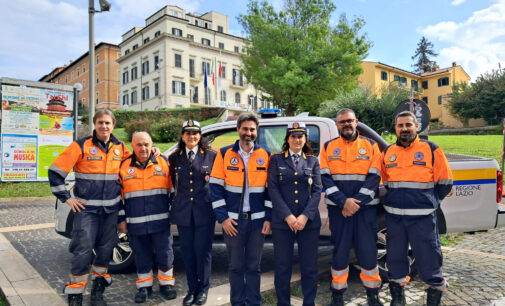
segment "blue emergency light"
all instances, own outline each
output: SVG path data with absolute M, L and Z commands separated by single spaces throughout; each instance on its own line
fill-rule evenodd
M 258 110 L 258 114 L 262 117 L 260 118 L 274 118 L 280 116 L 282 113 L 281 109 L 277 109 L 273 108 L 271 109 L 264 109 Z

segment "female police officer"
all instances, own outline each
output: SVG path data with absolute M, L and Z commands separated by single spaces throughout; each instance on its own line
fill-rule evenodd
M 295 239 L 298 244 L 298 249 L 300 260 L 301 282 L 304 299 L 303 305 L 313 305 L 317 291 L 317 260 L 318 240 L 321 223 L 318 207 L 321 193 L 321 183 L 319 163 L 317 158 L 311 155 L 313 152 L 307 142 L 307 131 L 304 123 L 295 123 L 288 127 L 283 147 L 283 152 L 276 154 L 271 157 L 268 169 L 268 191 L 273 204 L 272 219 L 272 224 L 275 264 L 275 283 L 278 305 L 290 305 L 290 284 L 292 265 L 293 250 Z
M 215 219 L 211 203 L 209 188 L 209 181 L 213 163 L 217 153 L 209 148 L 206 141 L 201 136 L 200 124 L 196 121 L 189 120 L 183 123 L 181 138 L 176 151 L 169 156 L 170 172 L 175 189 L 175 196 L 172 202 L 172 206 L 170 215 L 172 223 L 177 225 L 179 236 L 180 245 L 183 253 L 188 285 L 188 292 L 183 301 L 183 305 L 202 305 L 206 303 L 208 290 L 210 286 L 211 258 L 212 241 L 214 233 Z

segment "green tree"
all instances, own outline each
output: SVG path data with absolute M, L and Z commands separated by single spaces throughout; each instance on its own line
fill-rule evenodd
M 271 101 L 288 115 L 292 115 L 297 111 L 308 111 L 315 113 L 322 101 L 334 98 L 339 89 L 347 91 L 357 86 L 357 78 L 362 71 L 361 60 L 366 56 L 371 44 L 364 35 L 358 34 L 364 24 L 363 20 L 358 18 L 348 22 L 344 14 L 335 27 L 330 26 L 330 16 L 336 7 L 328 0 L 286 0 L 282 11 L 276 12 L 272 6 L 265 1 L 249 0 L 247 15 L 240 15 L 238 19 L 247 34 L 247 40 L 243 56 L 243 71 L 248 81 L 265 94 L 262 98 Z
M 483 118 L 489 124 L 498 124 L 501 119 L 505 117 L 505 70 L 500 67 L 496 70 L 492 70 L 492 72 L 483 74 L 478 77 L 475 83 L 470 86 L 464 83 L 453 84 L 452 93 L 448 102 L 448 106 L 450 113 L 463 120 Z
M 417 48 L 414 55 L 410 58 L 416 62 L 412 66 L 416 67 L 415 72 L 419 73 L 422 72 L 427 72 L 432 70 L 432 67 L 436 65 L 436 61 L 431 60 L 429 56 L 434 57 L 438 56 L 438 53 L 435 53 L 433 43 L 430 42 L 423 36 L 417 45 Z
M 405 89 L 391 84 L 380 91 L 380 96 L 374 93 L 367 86 L 358 87 L 349 92 L 340 91 L 335 99 L 323 102 L 319 110 L 319 114 L 324 117 L 335 118 L 338 111 L 342 108 L 350 108 L 354 110 L 359 121 L 363 122 L 380 134 L 394 131 L 393 115 L 396 108 L 401 102 L 409 98 L 409 92 Z

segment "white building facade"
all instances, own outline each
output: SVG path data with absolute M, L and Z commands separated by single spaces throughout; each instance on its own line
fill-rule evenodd
M 218 106 L 231 108 L 255 110 L 270 106 L 260 101 L 259 94 L 252 85 L 246 83 L 240 71 L 242 63 L 240 56 L 244 43 L 243 38 L 228 34 L 228 16 L 212 11 L 202 15 L 188 13 L 176 6 L 165 6 L 147 19 L 145 27 L 135 27 L 123 35 L 120 45 L 121 57 L 117 60 L 120 66 L 120 104 L 122 109 L 135 110 L 155 110 L 163 108 L 172 108 L 198 106 Z M 205 70 L 207 74 L 207 88 L 205 88 Z

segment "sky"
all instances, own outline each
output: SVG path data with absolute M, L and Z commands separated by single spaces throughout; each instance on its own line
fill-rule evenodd
M 412 56 L 422 35 L 434 44 L 435 52 L 440 53 L 435 59 L 441 68 L 451 66 L 454 61 L 470 75 L 472 83 L 480 75 L 505 64 L 505 0 L 332 0 L 337 8 L 332 16 L 331 24 L 337 24 L 341 13 L 345 13 L 348 19 L 359 17 L 366 21 L 362 31 L 373 44 L 365 61 L 377 61 L 409 71 L 414 70 Z M 49 73 L 55 68 L 69 63 L 88 51 L 88 0 L 0 0 L 0 76 L 32 80 L 37 80 Z M 121 36 L 135 26 L 144 26 L 147 18 L 165 5 L 177 5 L 189 12 L 204 13 L 212 10 L 229 16 L 230 34 L 245 36 L 236 16 L 247 13 L 247 0 L 216 0 L 212 1 L 192 0 L 109 0 L 112 4 L 111 11 L 95 14 L 95 43 L 106 42 L 117 44 L 121 43 Z M 269 0 L 276 9 L 282 10 L 284 0 Z

